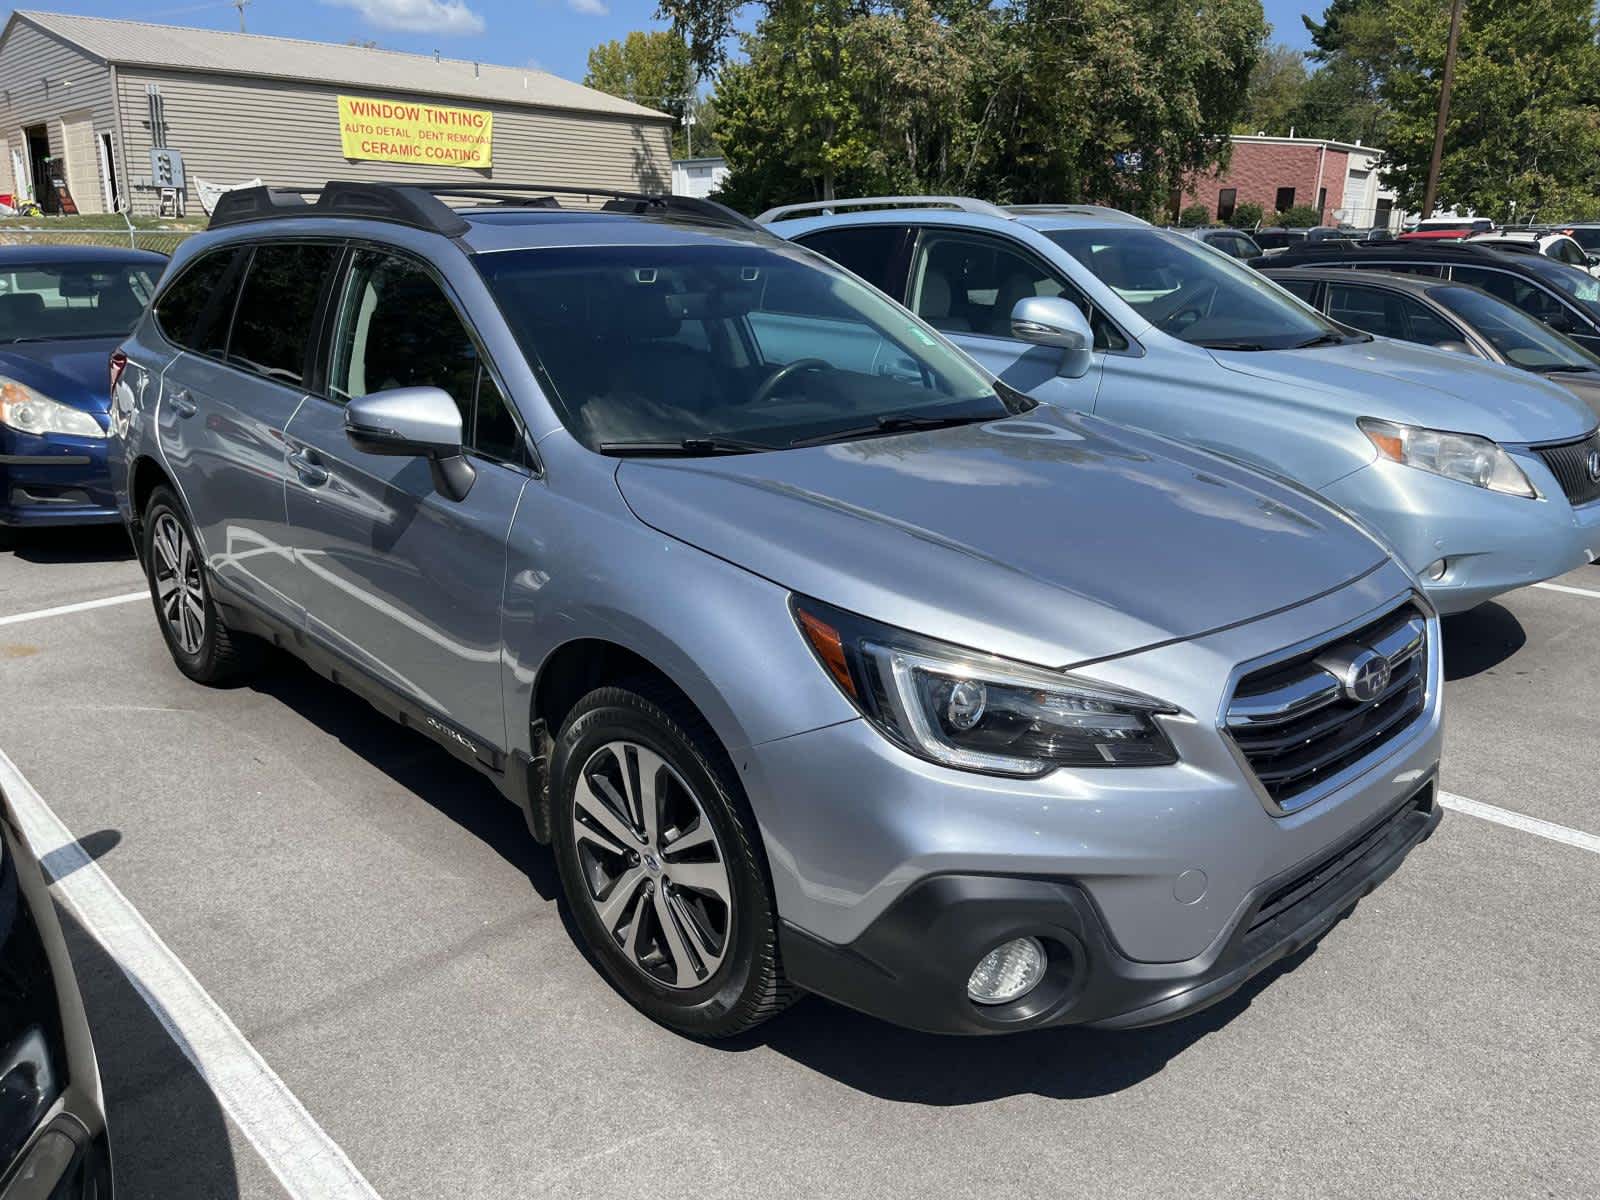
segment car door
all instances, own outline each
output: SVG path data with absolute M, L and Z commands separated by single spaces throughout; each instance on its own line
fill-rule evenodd
M 522 491 L 531 477 L 522 434 L 496 375 L 439 277 L 422 261 L 386 248 L 360 246 L 351 251 L 330 307 L 326 379 L 291 421 L 286 438 L 293 472 L 286 488 L 298 588 L 308 637 L 416 708 L 446 741 L 493 767 L 502 765 L 506 734 L 500 684 L 501 613 L 507 533 Z M 355 449 L 344 432 L 344 407 L 349 399 L 392 388 L 434 385 L 449 393 L 461 411 L 464 447 L 476 472 L 469 494 L 458 503 L 436 493 L 426 459 L 374 455 Z
M 940 330 L 1003 382 L 1040 400 L 1087 411 L 1093 409 L 1102 373 L 1103 351 L 1128 348 L 1126 339 L 1064 276 L 1043 262 L 1027 247 L 1008 238 L 943 225 L 924 227 L 918 240 L 910 274 L 908 306 L 931 325 Z M 1059 296 L 1079 305 L 1095 332 L 1093 361 L 1087 373 L 1076 379 L 1059 375 L 1062 351 L 1025 342 L 1010 336 L 1010 315 L 1017 301 L 1032 296 Z
M 225 600 L 229 591 L 291 627 L 298 623 L 284 512 L 285 456 L 283 432 L 305 394 L 303 378 L 319 296 L 338 249 L 328 244 L 269 243 L 256 247 L 227 247 L 198 258 L 156 301 L 155 320 L 165 336 L 184 350 L 164 371 L 157 413 L 157 439 L 183 497 L 207 561 Z

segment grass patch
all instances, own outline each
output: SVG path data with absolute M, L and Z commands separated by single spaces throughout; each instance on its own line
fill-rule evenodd
M 127 231 L 128 225 L 121 214 L 111 213 L 32 217 L 16 216 L 0 217 L 0 229 L 21 229 L 44 232 L 98 231 Z M 192 231 L 205 228 L 208 219 L 205 215 L 177 219 L 142 216 L 131 217 L 134 228 L 140 230 Z

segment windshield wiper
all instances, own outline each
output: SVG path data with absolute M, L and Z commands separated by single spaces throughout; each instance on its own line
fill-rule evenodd
M 619 455 L 700 457 L 714 455 L 755 453 L 772 451 L 781 448 L 774 445 L 723 437 L 707 436 L 667 440 L 608 441 L 599 443 L 598 448 L 602 454 Z
M 1214 340 L 1203 340 L 1193 343 L 1203 348 L 1210 349 L 1241 351 L 1266 351 L 1272 348 L 1263 344 L 1240 341 Z
M 906 414 L 879 416 L 873 425 L 845 429 L 795 440 L 789 444 L 792 448 L 820 445 L 892 433 L 929 430 L 951 427 L 999 419 L 1005 414 L 969 414 L 941 416 Z
M 1321 345 L 1343 345 L 1348 340 L 1362 341 L 1371 339 L 1367 337 L 1352 337 L 1336 332 L 1331 331 L 1314 336 L 1309 340 L 1296 344 L 1290 348 L 1297 349 L 1308 348 Z
M 1588 373 L 1600 369 L 1595 367 L 1581 364 L 1553 364 L 1535 369 L 1540 373 Z

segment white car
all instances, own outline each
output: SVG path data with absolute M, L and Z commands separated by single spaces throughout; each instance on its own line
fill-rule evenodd
M 1600 254 L 1591 255 L 1569 234 L 1553 231 L 1520 231 L 1500 230 L 1471 236 L 1467 241 L 1487 244 L 1498 250 L 1509 252 L 1522 252 L 1542 255 L 1581 269 L 1600 278 Z

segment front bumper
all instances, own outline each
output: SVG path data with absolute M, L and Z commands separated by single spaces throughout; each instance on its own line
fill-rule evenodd
M 111 485 L 104 439 L 52 435 L 36 436 L 0 428 L 0 526 L 25 527 L 115 523 L 121 520 Z
M 1463 612 L 1508 591 L 1558 576 L 1600 558 L 1600 502 L 1573 509 L 1549 468 L 1534 453 L 1513 449 L 1510 454 L 1542 495 L 1536 500 L 1496 493 L 1391 462 L 1378 461 L 1320 490 L 1326 498 L 1358 515 L 1385 534 L 1404 563 L 1420 576 L 1426 595 L 1442 615 Z M 1442 558 L 1448 564 L 1443 578 L 1435 581 L 1423 575 L 1425 569 Z
M 1143 963 L 1122 955 L 1089 894 L 1069 880 L 962 875 L 938 875 L 913 886 L 854 941 L 844 946 L 828 943 L 786 923 L 780 933 L 781 952 L 789 975 L 798 985 L 891 1022 L 935 1033 L 990 1034 L 1070 1024 L 1129 1029 L 1175 1020 L 1224 999 L 1269 966 L 1315 941 L 1360 899 L 1390 875 L 1413 848 L 1432 834 L 1441 816 L 1432 779 L 1422 789 L 1327 852 L 1262 883 L 1225 937 L 1205 953 L 1178 963 Z M 1026 935 L 1041 940 L 1051 959 L 1043 981 L 1022 999 L 999 1007 L 971 1002 L 965 989 L 971 968 L 996 945 Z

